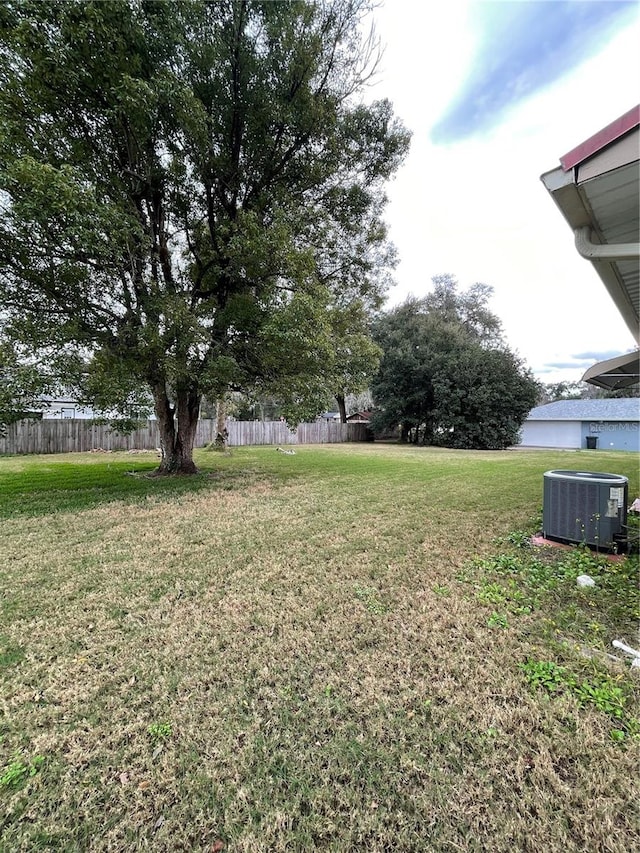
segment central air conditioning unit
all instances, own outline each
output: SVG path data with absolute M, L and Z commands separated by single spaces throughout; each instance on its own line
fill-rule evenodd
M 607 473 L 560 470 L 551 470 L 544 473 L 543 518 L 543 536 L 549 539 L 569 543 L 583 544 L 605 551 L 626 550 L 626 534 L 628 491 L 628 479 L 620 475 Z

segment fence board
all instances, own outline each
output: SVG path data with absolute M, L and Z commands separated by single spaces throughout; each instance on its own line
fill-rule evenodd
M 25 420 L 9 425 L 0 434 L 0 454 L 37 454 L 79 452 L 101 449 L 106 451 L 151 450 L 159 447 L 159 434 L 156 420 L 144 422 L 141 427 L 128 435 L 122 435 L 111 430 L 108 424 L 97 424 L 85 419 L 47 419 L 43 420 Z M 284 421 L 253 421 L 247 422 L 227 421 L 228 446 L 317 444 L 367 441 L 367 428 L 365 424 L 345 424 L 329 421 L 301 424 L 292 432 Z M 198 424 L 195 443 L 197 447 L 202 447 L 215 440 L 217 423 L 214 419 L 201 419 Z

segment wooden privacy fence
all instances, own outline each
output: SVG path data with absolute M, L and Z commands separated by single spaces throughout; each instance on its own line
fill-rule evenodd
M 25 420 L 9 425 L 0 434 L 0 454 L 37 454 L 75 452 L 84 452 L 98 449 L 116 451 L 139 450 L 152 450 L 160 446 L 157 421 L 147 421 L 138 429 L 126 436 L 113 431 L 108 424 L 97 424 L 85 419 L 39 420 Z M 229 446 L 312 444 L 367 441 L 367 424 L 345 424 L 329 421 L 300 424 L 293 433 L 283 421 L 268 422 L 256 421 L 249 422 L 227 421 L 228 441 Z M 195 447 L 204 447 L 216 438 L 216 420 L 204 419 L 198 422 Z

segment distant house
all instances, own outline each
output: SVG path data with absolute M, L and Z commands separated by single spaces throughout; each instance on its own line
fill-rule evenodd
M 338 421 L 340 420 L 340 412 L 324 412 L 317 416 L 317 420 Z
M 52 419 L 91 419 L 95 417 L 93 410 L 89 407 L 80 405 L 70 394 L 62 394 L 55 396 L 44 395 L 39 398 L 41 409 L 30 412 L 29 416 L 33 418 L 39 418 L 47 420 Z
M 91 420 L 97 418 L 117 419 L 122 416 L 112 412 L 98 413 L 89 406 L 81 404 L 71 393 L 63 391 L 56 396 L 45 395 L 39 396 L 40 409 L 33 409 L 28 412 L 28 418 L 35 419 L 51 420 L 70 419 Z M 155 414 L 153 413 L 143 415 L 143 419 L 155 420 Z
M 609 450 L 640 451 L 640 398 L 622 399 L 572 400 L 558 401 L 534 408 L 530 411 L 521 431 L 520 446 L 569 448 L 573 449 L 586 448 Z
M 352 423 L 362 423 L 369 424 L 371 417 L 372 413 L 369 411 L 362 411 L 360 412 L 356 412 L 348 416 L 347 417 L 347 422 Z

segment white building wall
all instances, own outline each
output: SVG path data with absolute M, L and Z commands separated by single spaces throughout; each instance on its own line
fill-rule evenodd
M 582 441 L 580 421 L 542 421 L 533 420 L 525 422 L 521 431 L 521 446 L 567 448 L 580 449 Z
M 103 412 L 97 413 L 89 406 L 82 406 L 75 399 L 61 397 L 41 402 L 43 407 L 41 411 L 43 420 L 59 420 L 72 419 L 87 420 L 97 418 L 103 418 L 116 420 L 122 416 L 114 412 Z M 143 414 L 142 420 L 156 420 L 156 415 L 152 412 Z
M 95 417 L 93 410 L 88 407 L 81 407 L 75 400 L 69 399 L 57 399 L 44 404 L 42 412 L 42 418 L 46 420 L 49 419 L 91 419 Z

